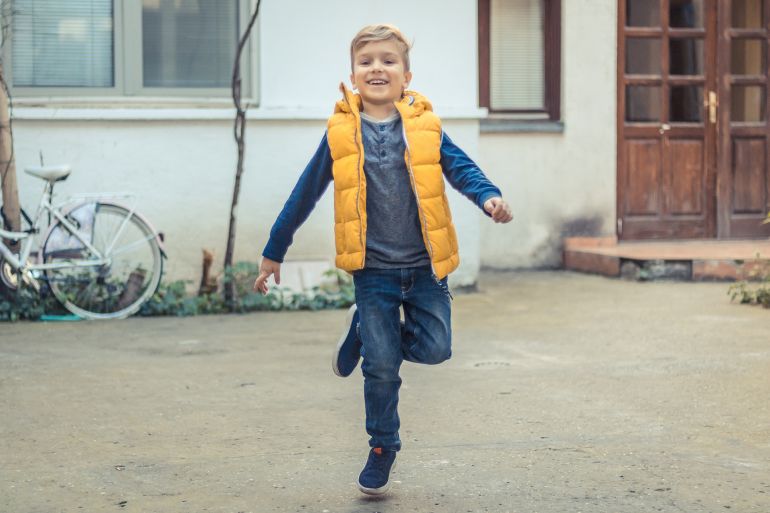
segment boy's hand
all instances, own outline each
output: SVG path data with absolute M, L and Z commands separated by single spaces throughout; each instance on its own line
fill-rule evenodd
M 253 286 L 253 290 L 259 292 L 264 295 L 268 292 L 267 280 L 270 275 L 274 274 L 274 278 L 276 285 L 280 284 L 280 263 L 267 258 L 263 257 L 260 267 L 260 273 Z
M 491 215 L 495 223 L 509 223 L 513 218 L 510 207 L 501 197 L 492 197 L 484 203 L 484 210 Z

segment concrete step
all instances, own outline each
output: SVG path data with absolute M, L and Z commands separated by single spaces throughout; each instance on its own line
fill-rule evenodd
M 573 237 L 564 239 L 563 265 L 566 269 L 583 272 L 636 280 L 669 279 L 691 281 L 715 281 L 756 280 L 770 274 L 770 240 L 687 240 L 665 241 L 619 241 L 614 237 Z

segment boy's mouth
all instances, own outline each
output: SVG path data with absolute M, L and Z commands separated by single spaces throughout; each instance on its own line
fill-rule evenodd
M 388 83 L 388 81 L 380 79 L 375 79 L 368 81 L 367 84 L 372 85 L 387 85 Z

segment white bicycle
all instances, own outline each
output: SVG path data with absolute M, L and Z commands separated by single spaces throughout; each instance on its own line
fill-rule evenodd
M 143 303 L 155 293 L 159 285 L 166 256 L 162 237 L 134 207 L 123 202 L 133 197 L 126 194 L 88 194 L 75 196 L 58 205 L 52 205 L 54 184 L 70 176 L 70 166 L 28 167 L 24 172 L 46 181 L 35 216 L 31 219 L 22 209 L 22 214 L 29 226 L 26 230 L 17 232 L 4 230 L 0 224 L 0 238 L 19 242 L 20 253 L 14 253 L 0 241 L 0 288 L 12 293 L 20 286 L 31 286 L 40 291 L 42 282 L 47 283 L 56 298 L 67 310 L 84 319 L 114 319 L 127 317 L 138 311 Z M 33 254 L 34 241 L 44 228 L 42 243 Z M 43 213 L 48 213 L 47 224 L 43 222 Z

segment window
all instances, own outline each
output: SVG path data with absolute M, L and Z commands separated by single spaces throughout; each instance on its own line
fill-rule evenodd
M 10 56 L 11 82 L 16 94 L 22 96 L 95 96 L 114 95 L 137 96 L 229 96 L 232 66 L 243 20 L 248 20 L 248 0 L 67 0 L 14 0 Z M 248 87 L 249 54 L 246 50 L 243 58 L 244 86 Z
M 560 120 L 560 20 L 561 0 L 479 0 L 479 85 L 480 105 L 489 109 L 490 113 L 508 114 L 537 119 Z

